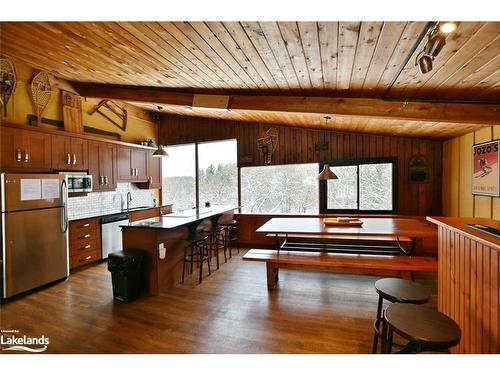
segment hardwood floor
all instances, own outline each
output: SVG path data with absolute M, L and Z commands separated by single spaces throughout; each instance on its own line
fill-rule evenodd
M 195 275 L 185 283 L 155 297 L 144 297 L 128 305 L 112 300 L 111 278 L 105 264 L 100 264 L 78 272 L 65 281 L 2 305 L 0 312 L 0 325 L 2 329 L 18 329 L 20 335 L 36 336 L 44 335 L 50 339 L 48 353 L 369 353 L 371 349 L 374 319 L 378 299 L 373 286 L 378 277 L 305 272 L 286 270 L 280 271 L 280 285 L 275 291 L 268 293 L 264 265 L 241 261 L 242 252 L 197 285 Z M 437 290 L 435 274 L 425 274 L 416 280 L 428 285 Z M 436 306 L 435 294 L 429 304 Z

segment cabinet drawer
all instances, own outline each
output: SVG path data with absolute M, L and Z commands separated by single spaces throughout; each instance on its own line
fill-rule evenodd
M 98 238 L 99 232 L 97 229 L 88 229 L 86 230 L 79 230 L 72 232 L 70 232 L 70 236 L 71 242 L 76 242 L 84 240 L 90 241 L 88 240 L 94 240 Z
M 79 220 L 70 222 L 70 233 L 78 233 L 81 231 L 87 232 L 91 230 L 94 230 L 99 228 L 99 219 L 82 219 L 84 220 Z
M 87 264 L 97 261 L 100 257 L 98 253 L 99 252 L 95 250 L 93 251 L 85 252 L 71 257 L 70 266 L 70 268 L 74 268 Z
M 98 246 L 98 241 L 95 239 L 90 239 L 92 240 L 72 241 L 70 247 L 70 256 L 75 256 L 80 254 L 84 252 L 95 251 L 100 251 L 100 246 Z

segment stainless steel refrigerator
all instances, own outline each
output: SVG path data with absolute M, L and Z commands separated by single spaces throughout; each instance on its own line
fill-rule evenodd
M 69 275 L 68 246 L 67 187 L 64 175 L 54 174 L 27 174 L 1 173 L 0 178 L 1 211 L 2 271 L 2 298 L 8 298 L 21 293 L 57 280 L 64 279 Z

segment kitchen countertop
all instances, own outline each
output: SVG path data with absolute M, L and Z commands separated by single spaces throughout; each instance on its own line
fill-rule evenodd
M 122 210 L 123 209 L 104 209 L 97 211 L 91 212 L 77 213 L 69 214 L 69 221 L 72 221 L 85 219 L 96 218 L 108 215 L 122 213 L 126 213 L 127 211 L 126 209 Z M 166 205 L 156 206 L 140 207 L 132 208 L 128 211 L 134 211 L 145 210 L 153 208 L 164 207 L 172 205 L 167 203 Z
M 119 226 L 123 227 L 158 229 L 171 229 L 209 219 L 215 216 L 222 215 L 223 213 L 236 210 L 238 206 L 215 206 L 208 208 L 200 208 L 198 215 L 195 209 L 163 215 L 160 217 L 151 218 L 137 221 L 125 224 Z

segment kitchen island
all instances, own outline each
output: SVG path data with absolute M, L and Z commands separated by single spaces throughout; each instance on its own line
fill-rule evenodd
M 123 249 L 129 249 L 133 248 L 145 250 L 148 254 L 146 261 L 146 278 L 145 282 L 147 294 L 158 295 L 160 291 L 169 289 L 181 281 L 184 249 L 188 236 L 198 230 L 207 229 L 216 224 L 222 216 L 231 216 L 237 206 L 214 206 L 212 207 L 182 211 L 143 220 L 136 221 L 121 225 L 122 229 Z M 160 247 L 163 243 L 165 250 L 165 256 L 161 257 Z

